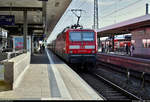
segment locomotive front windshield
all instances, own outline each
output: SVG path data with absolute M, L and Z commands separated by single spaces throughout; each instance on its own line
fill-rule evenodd
M 94 32 L 81 32 L 77 31 L 79 32 L 71 32 L 69 33 L 69 37 L 70 41 L 94 41 Z

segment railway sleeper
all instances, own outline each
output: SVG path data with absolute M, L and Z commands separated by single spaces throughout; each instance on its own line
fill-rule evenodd
M 124 99 L 125 100 L 130 100 L 126 98 L 128 97 L 124 96 L 113 96 L 113 98 L 110 94 L 110 96 L 107 96 L 106 99 L 113 100 L 120 100 Z
M 113 94 L 115 93 L 109 95 L 114 96 L 123 96 L 123 95 L 119 93 Z
M 119 98 L 126 99 L 127 99 L 127 97 L 122 95 L 118 96 L 114 96 L 110 95 L 106 97 L 112 99 L 112 98 L 119 99 L 117 98 L 121 99 Z

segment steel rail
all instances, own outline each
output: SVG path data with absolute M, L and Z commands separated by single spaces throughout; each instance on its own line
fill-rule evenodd
M 129 96 L 130 96 L 138 100 L 142 100 L 142 99 L 127 91 L 115 84 L 108 80 L 97 74 L 93 74 L 96 76 L 101 79 L 107 83 L 108 83 L 114 87 L 120 90 Z

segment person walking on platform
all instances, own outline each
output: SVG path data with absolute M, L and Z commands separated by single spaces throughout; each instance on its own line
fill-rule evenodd
M 133 44 L 131 44 L 130 49 L 130 56 L 133 56 L 134 47 Z
M 43 54 L 45 50 L 45 47 L 43 43 L 42 45 L 42 50 Z

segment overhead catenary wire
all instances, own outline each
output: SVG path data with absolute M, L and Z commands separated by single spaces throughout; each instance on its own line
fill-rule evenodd
M 140 1 L 136 2 L 137 3 L 133 2 L 135 3 L 131 3 L 128 5 L 124 7 L 128 7 L 126 8 L 125 8 L 120 11 L 117 12 L 120 12 L 119 15 L 117 13 L 117 19 L 115 18 L 117 20 L 120 22 L 126 20 L 134 18 L 138 16 L 141 16 L 145 14 L 145 5 L 147 2 L 146 0 L 144 3 L 144 0 L 141 0 L 142 2 L 139 7 L 139 4 L 137 8 L 137 6 L 131 6 L 131 4 L 134 5 L 138 3 L 140 3 Z M 116 13 L 114 13 L 108 16 L 106 16 L 102 18 L 102 15 L 100 18 L 99 23 L 100 21 L 102 26 L 101 27 L 107 26 L 113 24 L 117 22 L 114 22 L 114 19 L 112 19 L 112 16 Z M 131 10 L 128 9 L 131 8 Z M 136 10 L 136 12 L 132 12 L 135 11 Z M 123 11 L 124 9 L 124 13 Z M 108 23 L 109 21 L 109 25 Z M 150 3 L 150 0 L 149 1 Z M 138 9 L 139 8 L 141 9 Z
M 110 6 L 106 9 L 101 10 L 104 12 L 102 13 L 107 13 L 108 12 L 108 9 L 109 11 L 112 6 Z M 145 0 L 145 1 L 144 6 L 145 4 L 150 2 L 150 0 Z M 128 6 L 125 10 L 129 8 Z M 129 6 L 132 7 L 132 6 L 133 5 Z M 140 0 L 143 1 L 144 1 L 144 0 Z M 139 3 L 138 1 L 137 3 Z M 107 12 L 105 12 L 106 10 Z M 122 1 L 123 1 L 124 0 L 122 0 Z M 121 9 L 121 11 L 122 11 L 122 10 Z
M 135 18 L 135 14 L 136 16 L 139 15 L 140 16 L 141 14 L 141 16 L 145 14 L 145 12 L 141 13 L 143 11 L 145 11 L 145 3 L 144 5 L 140 5 L 135 7 L 132 7 L 132 10 L 127 10 L 124 12 L 119 13 L 119 15 L 117 15 L 118 19 L 120 19 L 120 21 L 122 21 L 133 18 Z M 103 22 L 107 22 L 108 20 L 108 22 L 113 21 L 112 17 L 111 19 L 109 15 L 109 17 L 104 17 L 106 18 L 101 19 L 101 23 L 103 20 Z M 138 12 L 133 12 L 135 10 Z M 131 17 L 129 17 L 130 14 Z M 138 9 L 139 8 L 141 9 Z M 132 15 L 134 16 L 131 16 Z M 121 20 L 121 19 L 122 19 L 123 20 Z
M 136 0 L 136 1 L 122 8 L 115 10 L 112 12 L 106 15 L 100 17 L 103 18 L 104 18 L 116 13 L 116 12 L 120 12 L 122 10 L 127 9 L 127 8 L 136 4 L 139 2 L 143 1 L 141 0 Z
M 125 17 L 129 15 L 130 14 L 134 15 L 135 14 L 139 13 L 139 11 L 144 11 L 145 7 L 143 5 L 139 5 L 141 6 L 135 7 L 131 10 L 128 10 L 124 12 L 119 13 L 119 15 L 117 15 L 119 18 L 123 16 Z M 108 19 L 106 20 L 111 19 L 113 19 L 109 17 L 111 16 L 103 18 L 103 20 Z M 135 10 L 138 12 L 133 12 Z M 139 8 L 141 9 L 138 9 Z M 144 12 L 143 13 L 144 15 Z

